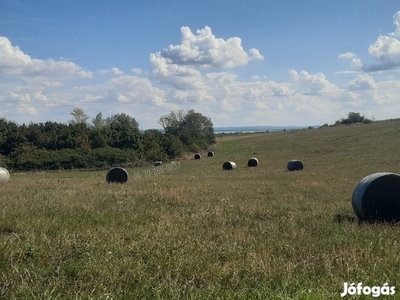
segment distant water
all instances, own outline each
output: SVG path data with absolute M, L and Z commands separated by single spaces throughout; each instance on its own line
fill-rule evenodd
M 215 126 L 214 131 L 216 134 L 221 133 L 235 133 L 239 132 L 246 133 L 263 132 L 270 131 L 268 132 L 275 131 L 292 130 L 309 128 L 310 126 L 243 126 L 241 127 L 216 127 Z M 315 126 L 311 126 L 311 127 L 316 128 L 320 126 L 318 125 L 313 125 Z
M 223 133 L 229 134 L 230 133 L 235 133 L 240 132 L 244 133 L 265 132 L 267 131 L 272 132 L 274 131 L 293 130 L 309 128 L 310 126 L 239 126 L 237 127 L 214 127 L 214 131 L 216 134 Z M 321 126 L 320 125 L 313 125 L 313 126 L 310 127 L 317 128 Z M 158 129 L 159 131 L 164 132 L 164 130 L 162 129 Z M 146 130 L 140 130 L 143 134 Z

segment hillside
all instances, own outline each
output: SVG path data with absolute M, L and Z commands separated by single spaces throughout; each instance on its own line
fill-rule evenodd
M 399 145 L 400 121 L 387 121 L 361 125 L 251 134 L 219 138 L 214 157 L 203 157 L 199 160 L 187 159 L 164 165 L 161 173 L 151 168 L 127 169 L 130 177 L 126 184 L 106 184 L 104 172 L 40 172 L 31 174 L 13 173 L 9 183 L 1 187 L 0 250 L 0 299 L 39 298 L 112 299 L 340 299 L 344 282 L 376 286 L 396 286 L 400 280 L 399 241 L 399 226 L 388 224 L 358 224 L 350 202 L 355 186 L 365 176 L 375 172 L 385 171 L 400 173 Z M 289 172 L 286 168 L 287 161 L 294 158 L 303 161 L 304 171 Z M 222 164 L 229 160 L 236 162 L 237 168 L 231 171 L 222 171 Z M 257 168 L 247 168 L 247 161 L 253 155 L 261 162 Z
M 266 159 L 266 163 L 272 166 L 278 166 L 293 158 L 297 158 L 303 161 L 309 170 L 317 171 L 321 169 L 331 168 L 345 172 L 350 171 L 365 174 L 379 170 L 400 171 L 398 148 L 400 144 L 400 119 L 391 121 L 382 121 L 369 124 L 329 127 L 310 129 L 251 134 L 219 138 L 218 142 L 222 146 L 218 154 L 230 157 L 239 157 L 243 155 L 243 160 L 254 153 L 261 159 Z

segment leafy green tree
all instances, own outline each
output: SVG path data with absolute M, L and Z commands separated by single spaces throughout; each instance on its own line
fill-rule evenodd
M 27 127 L 25 135 L 27 140 L 27 143 L 35 145 L 38 149 L 54 150 L 58 150 L 68 148 L 73 148 L 73 144 L 71 142 L 71 133 L 68 125 L 60 123 L 48 121 L 49 122 L 36 124 L 31 122 Z
M 103 117 L 101 112 L 99 113 L 95 116 L 96 117 L 92 119 L 92 124 L 94 127 L 95 128 L 104 128 L 102 127 L 106 126 L 106 121 Z
M 166 134 L 169 134 L 178 136 L 179 134 L 179 128 L 180 124 L 184 121 L 185 115 L 185 111 L 181 110 L 177 112 L 172 111 L 168 114 L 161 117 L 158 121 L 159 124 L 163 127 Z
M 70 136 L 68 142 L 72 144 L 72 149 L 83 148 L 87 149 L 91 148 L 89 134 L 90 136 L 90 129 L 86 123 L 77 123 L 75 124 L 69 124 Z
M 119 113 L 121 114 L 116 114 L 111 116 L 106 119 L 106 124 L 111 127 L 116 128 L 132 129 L 139 130 L 139 125 L 137 121 L 132 117 L 124 113 Z
M 108 140 L 109 142 L 108 135 L 108 131 L 110 131 L 106 128 L 104 127 L 102 128 L 92 128 L 90 131 L 89 137 L 92 150 L 93 149 L 94 149 L 106 147 L 108 146 Z
M 137 121 L 132 117 L 123 113 L 114 115 L 106 119 L 107 126 L 109 131 L 109 146 L 114 148 L 125 149 L 130 149 L 141 150 L 139 125 Z
M 25 133 L 26 129 L 26 126 L 20 126 L 16 123 L 12 121 L 8 121 L 5 119 L 0 119 L 0 154 L 5 155 L 9 155 L 18 148 L 22 146 L 26 141 Z
M 69 114 L 71 115 L 75 118 L 71 120 L 70 121 L 71 124 L 75 124 L 86 123 L 89 118 L 89 116 L 85 114 L 82 108 L 75 107 L 77 108 L 72 109 L 74 110 Z
M 146 130 L 142 135 L 142 150 L 147 160 L 151 161 L 164 160 L 167 158 L 167 154 L 165 152 L 163 148 L 163 145 L 165 138 L 163 133 L 156 129 L 149 129 L 151 130 Z
M 181 141 L 178 136 L 167 134 L 164 135 L 163 147 L 164 151 L 166 154 L 170 159 L 174 159 L 181 156 L 184 152 L 185 148 L 185 146 Z
M 359 113 L 354 112 L 350 112 L 349 111 L 348 116 L 346 119 L 342 118 L 341 119 L 336 121 L 335 124 L 335 125 L 344 124 L 363 123 L 369 123 L 373 121 L 364 117 L 366 116 L 361 116 L 361 114 Z
M 6 152 L 6 148 L 5 150 L 7 140 L 8 132 L 8 123 L 6 119 L 4 118 L 0 118 L 0 153 L 2 153 Z
M 197 151 L 200 149 L 205 149 L 212 144 L 215 143 L 215 137 L 212 120 L 204 116 L 200 113 L 197 113 L 193 110 L 189 110 L 186 114 L 182 111 L 177 112 L 173 112 L 160 118 L 158 122 L 164 129 L 166 134 L 178 136 L 182 143 L 186 145 L 190 151 Z

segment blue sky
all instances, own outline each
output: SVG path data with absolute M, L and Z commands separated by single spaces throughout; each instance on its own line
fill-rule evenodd
M 193 109 L 212 119 L 214 126 L 301 125 L 331 124 L 353 111 L 377 120 L 400 117 L 400 7 L 398 0 L 372 1 L 316 1 L 278 1 L 256 0 L 241 1 L 223 0 L 184 1 L 180 0 L 161 1 L 49 1 L 0 0 L 0 117 L 20 123 L 55 121 L 65 123 L 72 119 L 70 112 L 76 107 L 82 108 L 91 119 L 100 112 L 106 117 L 119 113 L 125 113 L 135 118 L 142 129 L 159 128 L 158 119 L 171 111 Z

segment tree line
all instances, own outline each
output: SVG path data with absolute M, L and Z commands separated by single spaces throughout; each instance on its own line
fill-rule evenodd
M 41 123 L 20 124 L 0 117 L 0 165 L 13 170 L 55 170 L 84 168 L 88 169 L 92 168 L 99 169 L 110 167 L 117 165 L 127 167 L 138 166 L 150 161 L 176 159 L 186 152 L 195 152 L 206 149 L 215 143 L 215 138 L 212 120 L 193 110 L 173 112 L 161 117 L 158 122 L 165 130 L 152 129 L 141 131 L 135 118 L 123 113 L 113 115 L 105 119 L 100 112 L 89 123 L 89 118 L 81 108 L 75 108 L 70 114 L 73 118 L 67 123 L 60 123 L 49 121 Z

